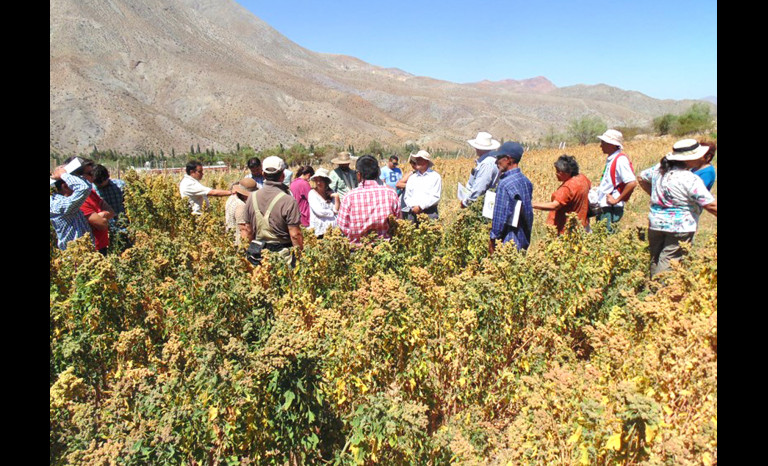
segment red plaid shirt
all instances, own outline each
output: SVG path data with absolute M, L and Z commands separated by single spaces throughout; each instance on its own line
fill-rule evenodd
M 385 185 L 380 185 L 374 180 L 364 180 L 359 186 L 348 193 L 342 200 L 337 219 L 337 225 L 341 230 L 353 243 L 357 243 L 361 237 L 374 230 L 380 237 L 389 238 L 389 230 L 388 219 L 389 215 L 393 215 L 397 218 L 401 218 L 400 204 L 396 191 Z

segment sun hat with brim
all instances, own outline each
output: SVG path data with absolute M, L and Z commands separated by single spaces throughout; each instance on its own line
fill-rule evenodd
M 248 177 L 243 179 L 238 183 L 233 186 L 233 190 L 234 190 L 243 195 L 248 196 L 257 189 L 257 182 L 252 178 Z
M 431 160 L 431 156 L 427 151 L 423 150 L 420 150 L 416 153 L 411 153 L 409 156 L 409 160 L 417 158 L 421 158 L 428 161 L 430 167 L 434 165 L 434 163 L 432 159 Z
M 310 181 L 315 180 L 318 178 L 324 178 L 329 185 L 331 181 L 330 178 L 330 174 L 328 170 L 324 168 L 318 168 L 318 169 L 315 173 L 315 174 L 310 177 Z
M 667 154 L 666 158 L 671 161 L 685 161 L 696 160 L 704 156 L 710 148 L 700 144 L 694 139 L 685 139 L 676 142 L 673 146 L 673 151 Z
M 620 147 L 623 147 L 623 136 L 621 132 L 617 130 L 610 129 L 606 131 L 600 136 L 597 138 L 609 144 Z
M 270 174 L 274 174 L 284 170 L 287 168 L 285 162 L 280 157 L 276 156 L 268 156 L 262 163 L 262 169 L 264 173 Z
M 476 149 L 485 150 L 494 150 L 500 147 L 501 143 L 498 141 L 492 138 L 491 134 L 484 132 L 479 132 L 475 139 L 466 140 L 468 144 Z
M 344 151 L 346 152 L 339 152 L 336 158 L 332 159 L 331 162 L 338 165 L 349 164 L 357 160 L 357 157 L 351 156 L 351 153 Z
M 507 156 L 519 161 L 522 157 L 524 149 L 519 143 L 512 141 L 507 141 L 501 145 L 499 149 L 493 151 L 488 154 L 489 156 L 498 158 Z

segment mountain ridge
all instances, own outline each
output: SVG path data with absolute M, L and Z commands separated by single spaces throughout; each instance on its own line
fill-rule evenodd
M 459 84 L 373 65 L 351 56 L 313 52 L 294 43 L 232 0 L 52 0 L 50 7 L 50 150 L 64 153 L 87 152 L 95 146 L 130 153 L 164 150 L 186 151 L 192 144 L 225 152 L 242 143 L 257 148 L 298 143 L 311 144 L 363 145 L 373 140 L 396 145 L 407 140 L 447 148 L 464 147 L 466 140 L 482 129 L 504 139 L 532 139 L 583 115 L 600 115 L 610 126 L 638 124 L 664 113 L 681 113 L 695 101 L 659 101 L 639 93 L 606 86 L 573 86 L 557 88 L 546 77 Z

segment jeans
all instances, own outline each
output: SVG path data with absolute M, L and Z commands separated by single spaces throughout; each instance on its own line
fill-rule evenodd
M 616 230 L 614 224 L 618 222 L 622 218 L 624 211 L 624 206 L 607 206 L 602 208 L 602 212 L 597 216 L 597 221 L 606 220 L 606 226 L 608 233 L 615 233 Z

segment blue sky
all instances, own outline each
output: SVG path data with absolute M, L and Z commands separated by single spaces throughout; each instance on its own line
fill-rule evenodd
M 606 84 L 627 90 L 634 90 L 658 99 L 694 99 L 717 95 L 717 0 L 571 0 L 478 0 L 472 1 L 434 0 L 328 0 L 234 0 L 294 42 L 312 51 L 350 55 L 378 66 L 399 68 L 412 74 L 462 83 L 485 80 L 522 79 L 544 76 L 559 87 L 577 84 Z

